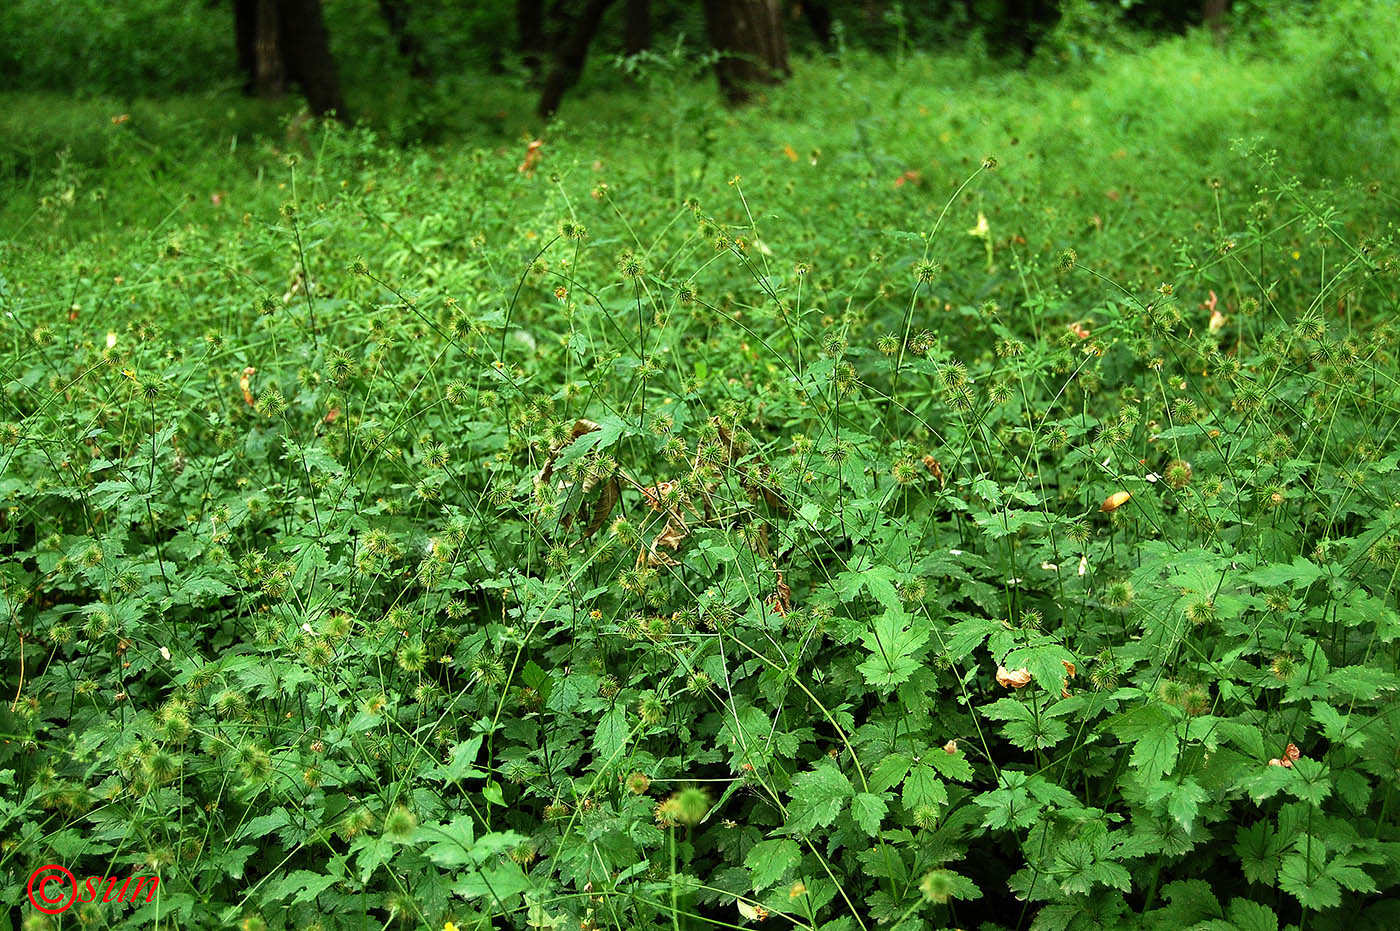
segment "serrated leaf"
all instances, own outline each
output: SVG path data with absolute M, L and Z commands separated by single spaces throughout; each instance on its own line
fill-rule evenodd
M 1297 588 L 1304 588 L 1323 575 L 1322 570 L 1302 556 L 1296 556 L 1290 564 L 1274 564 L 1258 568 L 1243 576 L 1244 580 L 1263 587 L 1272 588 L 1290 584 Z
M 320 893 L 337 882 L 337 878 L 332 875 L 316 873 L 306 870 L 297 870 L 270 885 L 265 892 L 267 900 L 273 902 L 280 902 L 291 896 L 290 905 L 314 901 Z
M 1283 788 L 1288 794 L 1319 807 L 1332 792 L 1332 783 L 1327 774 L 1328 769 L 1325 764 L 1317 760 L 1302 758 L 1294 761 L 1290 771 L 1294 778 L 1285 780 Z
M 1079 666 L 1079 660 L 1059 642 L 1043 640 L 1033 646 L 1020 648 L 1011 651 L 1001 660 L 1008 669 L 1026 668 L 1031 672 L 1034 685 L 1058 697 L 1067 680 L 1067 666 Z
M 1130 758 L 1130 765 L 1143 775 L 1162 776 L 1170 772 L 1175 764 L 1179 746 L 1175 733 L 1165 731 L 1142 736 L 1136 742 Z
M 792 798 L 788 810 L 787 826 L 794 831 L 806 833 L 820 827 L 830 825 L 848 802 L 853 793 L 851 782 L 833 763 L 819 763 L 815 769 L 799 774 L 793 779 Z
M 1262 820 L 1246 828 L 1237 829 L 1234 851 L 1241 863 L 1246 880 L 1263 885 L 1272 885 L 1277 875 L 1286 843 L 1275 831 L 1269 822 Z
M 1201 803 L 1207 800 L 1208 795 L 1204 789 L 1192 779 L 1186 778 L 1179 784 L 1172 787 L 1167 799 L 1167 811 L 1181 826 L 1184 831 L 1190 833 Z
M 1291 769 L 1280 766 L 1270 766 L 1260 762 L 1255 764 L 1254 769 L 1243 774 L 1236 781 L 1237 787 L 1244 788 L 1255 802 L 1266 800 L 1292 784 L 1295 777 Z
M 1340 743 L 1359 749 L 1365 742 L 1365 734 L 1353 729 L 1349 734 L 1347 718 L 1326 702 L 1316 700 L 1311 703 L 1311 713 L 1313 718 L 1322 728 L 1323 733 L 1330 742 Z
M 866 834 L 873 837 L 878 833 L 881 821 L 886 813 L 888 806 L 884 799 L 872 793 L 862 792 L 855 794 L 852 799 L 851 808 L 852 816 Z
M 468 899 L 487 897 L 494 903 L 505 905 L 511 897 L 532 888 L 532 882 L 516 863 L 506 860 L 494 866 L 469 872 L 451 886 L 451 892 Z
M 910 619 L 900 609 L 888 609 L 872 623 L 871 629 L 862 636 L 862 641 L 871 655 L 857 667 L 869 685 L 883 689 L 890 689 L 908 680 L 919 667 L 916 655 L 928 640 L 931 629 L 920 619 Z
M 1320 910 L 1333 908 L 1339 905 L 1341 898 L 1339 885 L 1326 871 L 1323 851 L 1320 844 L 1314 848 L 1311 858 L 1301 851 L 1290 854 L 1284 858 L 1278 877 L 1279 888 L 1293 896 L 1306 908 Z
M 1342 886 L 1352 892 L 1365 893 L 1371 893 L 1376 891 L 1377 887 L 1373 878 L 1358 866 L 1342 862 L 1342 857 L 1328 864 L 1328 874 Z
M 615 760 L 627 743 L 630 731 L 627 722 L 626 707 L 619 702 L 614 704 L 601 718 L 594 733 L 592 744 L 595 753 L 603 763 Z
M 434 778 L 438 778 L 450 783 L 471 778 L 482 778 L 487 774 L 476 768 L 475 762 L 484 738 L 478 735 L 454 746 L 449 752 L 448 762 L 437 767 L 428 774 Z
M 905 780 L 901 799 L 904 806 L 910 813 L 920 806 L 944 806 L 947 802 L 947 789 L 933 769 L 924 763 L 920 763 L 912 768 Z
M 755 891 L 760 891 L 781 880 L 789 870 L 796 867 L 801 862 L 801 850 L 797 842 L 788 838 L 761 841 L 753 846 L 745 857 L 744 863 L 750 872 L 752 887 Z
M 999 721 L 1034 721 L 1034 713 L 1028 705 L 1014 698 L 1004 697 L 995 702 L 980 709 L 981 713 L 989 719 Z
M 1231 901 L 1226 913 L 1237 931 L 1278 931 L 1279 925 L 1277 916 L 1272 909 L 1248 899 L 1236 898 Z
M 1006 697 L 980 709 L 983 714 L 992 719 L 1006 722 L 1001 729 L 1002 734 L 1014 745 L 1025 750 L 1033 750 L 1051 747 L 1068 736 L 1068 729 L 1060 720 L 1043 713 L 1037 718 L 1027 703 L 1014 698 Z
M 871 771 L 869 778 L 869 785 L 872 790 L 878 792 L 889 790 L 902 781 L 912 765 L 912 760 L 908 755 L 900 753 L 893 753 L 882 758 Z
M 955 660 L 966 656 L 981 645 L 989 636 L 1005 629 L 1000 621 L 978 617 L 964 620 L 952 625 L 943 635 L 943 645 L 948 657 Z
M 972 767 L 965 754 L 961 750 L 951 753 L 941 750 L 937 750 L 924 757 L 925 761 L 936 770 L 944 778 L 959 782 L 965 782 L 970 780 L 973 774 Z
M 482 862 L 474 855 L 475 831 L 472 815 L 461 815 L 448 824 L 421 825 L 415 832 L 414 841 L 427 842 L 424 852 L 434 864 L 449 868 Z
M 973 900 L 980 898 L 982 894 L 979 888 L 967 877 L 945 868 L 934 870 L 924 876 L 920 883 L 919 889 L 927 900 L 940 904 L 945 903 L 950 899 Z
M 857 571 L 845 571 L 836 576 L 834 587 L 844 601 L 850 601 L 863 589 L 883 607 L 888 611 L 902 612 L 902 608 L 895 582 L 899 575 L 889 566 L 877 565 Z

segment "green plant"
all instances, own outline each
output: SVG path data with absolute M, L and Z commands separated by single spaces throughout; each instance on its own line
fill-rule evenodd
M 854 50 L 835 65 L 808 64 L 758 112 L 718 113 L 682 55 L 648 65 L 667 98 L 632 119 L 550 133 L 522 172 L 525 145 L 396 149 L 370 128 L 312 125 L 215 151 L 200 131 L 145 119 L 105 125 L 101 157 L 70 154 L 10 183 L 0 284 L 0 553 L 6 700 L 0 711 L 0 870 L 15 889 L 41 864 L 162 877 L 156 902 L 82 915 L 114 927 L 705 928 L 777 921 L 805 928 L 1342 928 L 1395 924 L 1397 463 L 1395 178 L 1377 94 L 1330 95 L 1316 80 L 1284 95 L 1273 71 L 1194 36 L 1106 57 L 1088 78 L 988 72 L 982 59 L 908 56 L 897 80 Z M 1337 38 L 1325 28 L 1288 33 L 1300 75 L 1317 74 Z M 605 116 L 622 105 L 586 95 L 569 104 Z M 1304 122 L 1301 99 L 1336 115 Z

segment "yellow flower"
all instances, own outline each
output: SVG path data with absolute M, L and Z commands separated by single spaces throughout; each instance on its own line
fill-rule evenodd
M 447 921 L 443 927 L 443 931 L 458 931 L 458 928 L 453 921 Z
M 968 234 L 975 237 L 985 239 L 989 237 L 989 224 L 985 214 L 979 211 L 978 218 L 976 226 L 968 230 Z

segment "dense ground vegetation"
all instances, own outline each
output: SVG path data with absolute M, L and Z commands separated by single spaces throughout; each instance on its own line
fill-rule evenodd
M 436 123 L 454 102 L 478 120 L 433 149 L 396 144 L 428 119 L 415 110 L 347 127 L 294 120 L 268 133 L 268 108 L 217 93 L 170 102 L 12 94 L 0 202 L 0 569 L 5 697 L 0 711 L 0 876 L 24 928 L 658 928 L 985 929 L 1192 928 L 1241 931 L 1400 927 L 1400 726 L 1396 719 L 1400 494 L 1396 118 L 1400 63 L 1382 4 L 1347 6 L 1220 43 L 1202 33 L 1131 49 L 1100 28 L 1061 33 L 1029 70 L 1000 69 L 978 54 L 812 57 L 753 109 L 726 113 L 684 49 L 597 74 L 532 148 L 523 88 L 421 102 Z M 84 875 L 160 874 L 156 901 L 39 915 L 20 892 L 34 868 L 55 862 Z

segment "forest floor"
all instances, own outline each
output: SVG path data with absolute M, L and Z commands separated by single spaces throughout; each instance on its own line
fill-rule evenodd
M 84 876 L 159 874 L 159 897 L 128 908 L 83 902 L 72 913 L 109 928 L 690 928 L 739 926 L 765 914 L 802 928 L 1397 928 L 1396 726 L 1400 489 L 1395 49 L 1373 24 L 1340 15 L 1230 43 L 1194 33 L 1071 67 L 1008 71 L 971 55 L 807 59 L 753 108 L 725 111 L 694 61 L 679 54 L 579 89 L 548 128 L 531 123 L 523 90 L 462 90 L 418 111 L 323 125 L 227 95 L 141 100 L 0 94 L 0 594 L 5 702 L 0 712 L 0 876 L 16 890 L 44 863 Z M 432 145 L 398 143 L 456 118 Z M 60 924 L 22 903 L 26 929 Z

